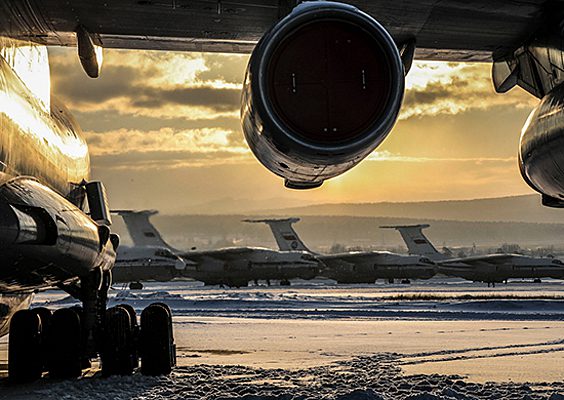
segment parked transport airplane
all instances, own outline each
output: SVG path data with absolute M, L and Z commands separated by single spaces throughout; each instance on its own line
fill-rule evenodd
M 407 284 L 412 279 L 429 279 L 435 275 L 435 265 L 430 259 L 420 256 L 402 255 L 384 251 L 356 251 L 334 254 L 317 254 L 310 251 L 299 237 L 292 225 L 299 221 L 299 218 L 288 218 L 284 219 L 249 219 L 244 221 L 251 223 L 266 223 L 270 228 L 281 251 L 290 249 L 307 251 L 316 256 L 326 267 L 319 274 L 342 283 L 373 283 L 380 278 L 392 282 L 397 279 Z
M 112 279 L 114 283 L 130 283 L 130 289 L 139 290 L 143 288 L 142 282 L 149 281 L 167 282 L 176 278 L 181 278 L 185 273 L 187 266 L 186 261 L 174 254 L 170 249 L 162 247 L 126 246 L 120 246 L 118 250 L 114 267 L 112 271 Z
M 203 282 L 207 285 L 247 286 L 249 281 L 265 280 L 269 282 L 273 280 L 278 280 L 284 285 L 290 285 L 290 279 L 298 278 L 305 279 L 312 279 L 319 274 L 319 261 L 307 251 L 279 251 L 256 247 L 232 247 L 213 250 L 193 251 L 188 252 L 177 250 L 166 243 L 159 232 L 150 221 L 149 218 L 157 213 L 156 211 L 143 211 L 115 210 L 117 214 L 121 215 L 135 246 L 140 247 L 164 248 L 169 249 L 176 255 L 183 259 L 187 265 L 186 269 L 174 271 L 184 278 L 190 278 Z M 136 278 L 135 282 L 138 288 L 141 280 Z
M 533 279 L 537 281 L 544 278 L 564 279 L 564 263 L 559 259 L 548 257 L 535 257 L 516 254 L 493 254 L 456 258 L 449 257 L 439 252 L 432 244 L 423 233 L 422 230 L 431 226 L 427 224 L 421 225 L 391 226 L 382 226 L 381 228 L 395 229 L 399 231 L 408 248 L 409 254 L 422 255 L 431 259 L 437 263 L 437 271 L 445 275 L 459 277 L 469 280 L 483 282 L 494 285 L 512 278 L 517 279 Z

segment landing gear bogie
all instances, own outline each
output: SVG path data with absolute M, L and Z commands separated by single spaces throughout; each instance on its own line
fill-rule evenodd
M 100 281 L 88 277 L 81 281 L 81 286 L 61 287 L 81 301 L 83 306 L 59 309 L 52 314 L 47 308 L 18 311 L 11 319 L 8 350 L 9 355 L 8 368 L 9 380 L 15 383 L 26 383 L 39 379 L 46 370 L 50 378 L 61 379 L 74 379 L 82 375 L 82 369 L 90 367 L 90 359 L 100 354 L 103 376 L 118 375 L 131 375 L 139 366 L 139 357 L 142 361 L 141 372 L 147 375 L 160 375 L 169 374 L 176 363 L 176 348 L 174 342 L 171 310 L 166 304 L 156 303 L 149 305 L 141 314 L 141 327 L 139 326 L 135 310 L 129 305 L 119 305 L 106 310 L 107 292 L 111 283 L 111 276 L 104 272 Z

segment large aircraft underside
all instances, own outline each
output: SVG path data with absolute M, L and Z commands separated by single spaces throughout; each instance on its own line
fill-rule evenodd
M 261 38 L 277 21 L 291 12 L 297 1 L 279 0 L 222 1 L 212 0 L 154 0 L 146 1 L 116 0 L 109 2 L 50 0 L 6 0 L 0 6 L 7 17 L 0 20 L 0 32 L 48 45 L 76 46 L 76 25 L 82 25 L 95 34 L 103 47 L 236 53 L 250 53 Z M 434 0 L 405 0 L 401 1 L 351 0 L 346 2 L 355 6 L 377 19 L 400 45 L 415 37 L 418 43 L 417 58 L 456 61 L 491 61 L 493 52 L 502 49 L 514 49 L 541 27 L 547 18 L 557 17 L 553 11 L 563 2 L 555 1 L 549 11 L 544 0 L 522 1 L 484 0 L 473 1 L 453 0 L 438 2 Z
M 517 85 L 542 100 L 523 129 L 519 152 L 519 164 L 524 180 L 543 196 L 543 204 L 556 207 L 564 206 L 564 88 L 564 65 L 561 23 L 564 18 L 564 1 L 451 0 L 439 2 L 432 0 L 415 1 L 351 0 L 349 5 L 338 2 L 273 0 L 264 1 L 168 0 L 118 0 L 107 2 L 48 0 L 6 0 L 1 3 L 0 35 L 31 41 L 43 45 L 78 46 L 81 62 L 89 77 L 99 76 L 101 60 L 93 47 L 241 53 L 252 53 L 244 84 L 241 108 L 242 127 L 246 140 L 258 160 L 273 173 L 283 178 L 286 186 L 293 189 L 312 189 L 354 167 L 378 147 L 391 131 L 398 117 L 404 93 L 404 80 L 414 59 L 456 61 L 493 61 L 492 79 L 495 90 L 502 94 Z

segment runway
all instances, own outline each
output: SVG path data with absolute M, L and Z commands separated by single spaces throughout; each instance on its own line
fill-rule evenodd
M 457 280 L 437 278 L 408 285 L 339 285 L 321 280 L 294 283 L 291 287 L 261 286 L 238 289 L 204 287 L 195 282 L 155 283 L 138 292 L 114 290 L 112 302 L 128 302 L 138 310 L 153 301 L 165 301 L 173 310 L 179 365 L 171 377 L 149 378 L 139 375 L 101 379 L 95 367 L 78 381 L 54 382 L 46 379 L 27 387 L 11 388 L 2 377 L 0 392 L 14 399 L 107 398 L 141 399 L 222 398 L 321 398 L 380 399 L 426 398 L 435 399 L 508 398 L 557 399 L 555 393 L 564 394 L 564 282 L 548 281 L 541 284 L 514 282 L 494 288 Z M 58 292 L 47 292 L 36 297 L 34 305 L 66 306 L 73 300 Z M 5 376 L 6 342 L 4 338 L 0 362 Z M 412 397 L 424 394 L 436 397 Z

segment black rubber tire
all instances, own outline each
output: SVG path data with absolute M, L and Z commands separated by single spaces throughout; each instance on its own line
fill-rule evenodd
M 51 322 L 52 314 L 51 310 L 44 307 L 39 307 L 31 310 L 33 312 L 38 315 L 41 321 L 41 328 L 42 326 L 41 335 L 41 349 L 40 353 L 43 371 L 47 372 L 48 343 L 47 339 L 49 335 L 49 330 Z
M 14 383 L 26 383 L 31 382 L 40 378 L 43 371 L 43 362 L 41 356 L 41 319 L 37 314 L 30 310 L 20 310 L 14 314 L 10 323 L 8 357 L 8 376 L 10 381 Z
M 116 306 L 107 310 L 105 319 L 105 323 L 101 354 L 102 368 L 102 375 L 107 377 L 113 375 L 131 375 L 135 367 L 134 356 L 135 350 L 132 319 L 129 310 L 123 306 Z
M 79 377 L 82 372 L 82 330 L 79 310 L 72 308 L 64 308 L 55 311 L 52 315 L 48 338 L 48 351 L 47 364 L 50 378 L 61 379 L 70 379 Z
M 143 285 L 141 282 L 131 282 L 129 285 L 129 289 L 132 290 L 142 290 L 144 286 Z
M 119 306 L 127 310 L 130 316 L 131 323 L 132 329 L 132 339 L 130 342 L 131 349 L 130 351 L 132 360 L 132 364 L 134 369 L 139 367 L 139 338 L 140 330 L 135 309 L 131 305 L 127 304 L 120 304 Z
M 140 349 L 141 361 L 141 374 L 154 376 L 161 375 L 166 375 L 170 373 L 176 361 L 176 348 L 174 343 L 172 323 L 172 315 L 170 309 L 167 305 L 160 303 L 154 303 L 145 308 L 141 315 Z

